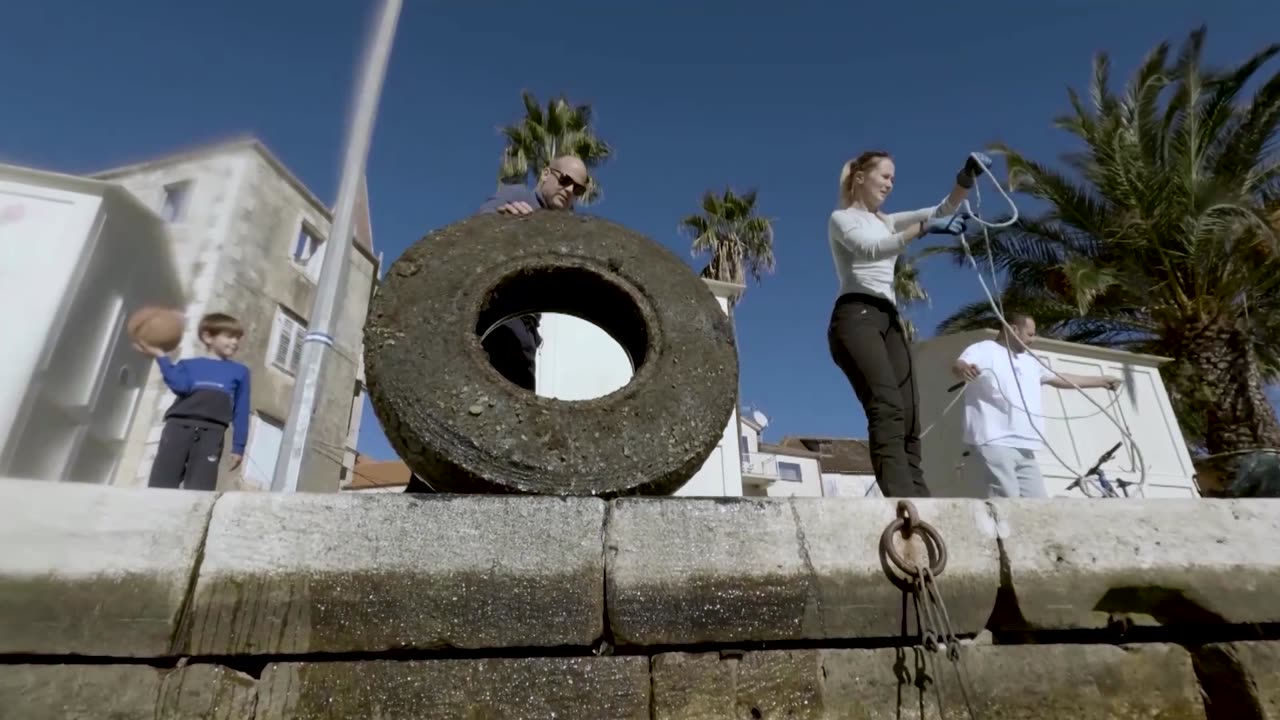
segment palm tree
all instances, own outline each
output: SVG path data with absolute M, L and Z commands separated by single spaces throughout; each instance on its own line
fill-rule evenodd
M 893 284 L 893 288 L 897 301 L 901 319 L 908 342 L 914 342 L 917 335 L 917 329 L 913 321 L 902 312 L 909 306 L 921 302 L 929 302 L 929 296 L 919 279 L 919 271 L 913 260 L 905 255 L 899 255 L 895 263 Z
M 506 141 L 498 174 L 499 181 L 506 183 L 536 182 L 543 169 L 558 156 L 572 154 L 580 158 L 589 169 L 595 168 L 611 157 L 613 148 L 597 137 L 592 126 L 592 108 L 588 105 L 571 105 L 564 96 L 553 97 L 542 108 L 533 92 L 523 91 L 522 96 L 525 114 L 522 120 L 501 129 Z M 599 198 L 600 188 L 593 175 L 582 202 L 589 203 Z
M 701 273 L 706 278 L 743 285 L 748 271 L 758 284 L 763 274 L 775 270 L 772 221 L 757 214 L 757 194 L 754 189 L 739 195 L 727 188 L 721 195 L 709 190 L 702 197 L 702 213 L 688 216 L 681 221 L 680 230 L 692 239 L 692 250 L 695 257 L 703 253 L 710 253 L 710 260 Z
M 1047 336 L 1173 357 L 1162 370 L 1188 443 L 1212 454 L 1280 445 L 1280 426 L 1263 390 L 1280 375 L 1280 255 L 1275 224 L 1280 208 L 1280 163 L 1274 153 L 1280 119 L 1280 71 L 1269 76 L 1242 102 L 1247 85 L 1280 50 L 1280 44 L 1268 46 L 1236 67 L 1220 71 L 1205 69 L 1201 60 L 1206 28 L 1195 29 L 1174 58 L 1166 41 L 1150 52 L 1119 96 L 1110 90 L 1108 55 L 1095 57 L 1088 104 L 1074 91 L 1068 91 L 1073 111 L 1055 122 L 1083 142 L 1083 150 L 1064 159 L 1075 175 L 1054 170 L 1003 146 L 995 149 L 1007 158 L 1011 187 L 1048 204 L 1049 211 L 990 234 L 990 241 L 970 241 L 983 265 L 989 250 L 1005 279 L 1003 307 L 1033 315 Z M 994 324 L 993 311 L 985 301 L 963 308 L 940 325 L 941 333 Z M 964 251 L 958 246 L 945 250 L 964 265 Z

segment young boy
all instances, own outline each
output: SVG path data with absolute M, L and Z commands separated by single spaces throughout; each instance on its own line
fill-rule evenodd
M 163 350 L 140 343 L 135 344 L 139 350 L 156 357 L 165 383 L 177 398 L 165 414 L 165 423 L 149 481 L 149 487 L 215 490 L 227 426 L 233 424 L 232 469 L 240 467 L 247 438 L 250 401 L 250 373 L 246 366 L 232 360 L 243 334 L 243 327 L 234 317 L 221 313 L 211 313 L 200 319 L 197 334 L 207 350 L 207 356 L 171 362 Z

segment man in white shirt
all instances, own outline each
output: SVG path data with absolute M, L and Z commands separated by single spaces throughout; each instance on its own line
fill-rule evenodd
M 969 346 L 953 365 L 953 372 L 965 381 L 964 440 L 968 450 L 967 475 L 974 489 L 981 489 L 989 497 L 1047 498 L 1047 494 L 1035 453 L 1043 444 L 1044 425 L 1041 384 L 1060 389 L 1106 388 L 1113 391 L 1121 385 L 1120 379 L 1102 376 L 1084 376 L 1051 372 L 1027 348 L 1037 334 L 1033 318 L 1019 313 L 1008 313 L 1005 318 L 1013 332 L 1003 328 L 995 340 L 984 340 Z

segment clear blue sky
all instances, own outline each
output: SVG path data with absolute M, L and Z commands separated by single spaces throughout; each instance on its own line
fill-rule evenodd
M 1278 37 L 1280 3 L 1255 0 L 1053 0 L 881 3 L 652 0 L 646 3 L 507 0 L 499 2 L 407 1 L 396 43 L 368 170 L 375 242 L 389 263 L 423 233 L 466 216 L 492 190 L 501 141 L 496 128 L 520 117 L 522 88 L 593 104 L 599 133 L 616 147 L 616 158 L 598 173 L 607 195 L 592 211 L 638 229 L 688 258 L 688 242 L 675 231 L 707 187 L 759 188 L 762 210 L 776 221 L 778 272 L 750 290 L 739 310 L 742 399 L 771 416 L 770 439 L 787 434 L 864 435 L 866 421 L 851 392 L 827 354 L 825 328 L 835 289 L 825 230 L 840 164 L 861 149 L 886 148 L 897 156 L 898 184 L 890 209 L 910 209 L 939 200 L 967 152 L 999 139 L 1037 158 L 1053 160 L 1070 145 L 1050 121 L 1064 110 L 1066 86 L 1085 87 L 1095 51 L 1109 50 L 1119 82 L 1150 47 L 1165 38 L 1179 42 L 1198 22 L 1209 22 L 1209 59 L 1234 61 Z M 0 67 L 5 99 L 0 106 L 0 161 L 81 173 L 135 161 L 241 132 L 259 135 L 322 199 L 335 197 L 347 105 L 373 2 L 103 0 L 46 0 L 7 6 L 0 24 Z M 911 313 L 927 334 L 952 310 L 981 293 L 974 276 L 939 259 L 924 264 L 923 280 L 934 302 Z M 360 449 L 376 457 L 393 456 L 369 412 Z

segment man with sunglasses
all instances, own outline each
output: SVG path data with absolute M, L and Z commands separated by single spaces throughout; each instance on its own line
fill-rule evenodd
M 573 211 L 575 200 L 585 193 L 589 179 L 585 164 L 577 156 L 565 155 L 554 159 L 540 174 L 537 184 L 532 188 L 519 184 L 505 184 L 479 209 L 478 214 L 492 213 L 521 216 L 530 214 L 536 210 Z M 539 316 L 527 315 L 506 322 L 489 333 L 482 343 L 494 367 L 508 380 L 529 391 L 535 391 L 536 351 L 542 340 L 538 332 Z
M 575 199 L 585 194 L 589 180 L 585 164 L 577 156 L 567 155 L 556 158 L 541 172 L 537 184 L 532 188 L 519 184 L 505 184 L 479 209 L 478 213 L 492 213 L 516 215 L 527 215 L 538 209 L 573 211 Z

